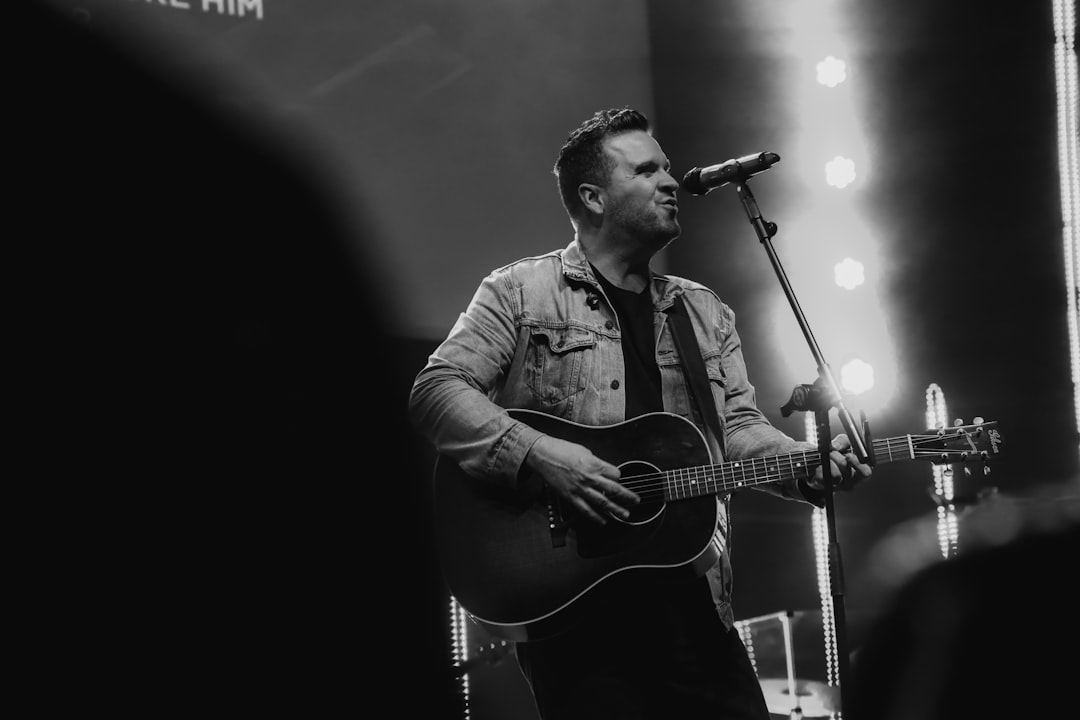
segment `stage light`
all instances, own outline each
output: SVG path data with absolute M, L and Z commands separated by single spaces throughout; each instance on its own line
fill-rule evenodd
M 874 359 L 874 387 L 859 398 L 867 412 L 881 410 L 889 404 L 902 380 L 879 281 L 882 274 L 882 231 L 862 205 L 865 193 L 875 182 L 874 152 L 863 126 L 865 89 L 860 86 L 859 59 L 863 51 L 864 37 L 851 31 L 851 19 L 838 3 L 814 0 L 789 7 L 790 35 L 787 52 L 802 62 L 785 92 L 797 120 L 793 147 L 785 156 L 789 172 L 794 172 L 805 199 L 783 224 L 784 240 L 791 238 L 813 242 L 784 243 L 780 249 L 789 263 L 793 284 L 824 353 L 830 357 Z M 797 376 L 805 371 L 806 346 L 801 335 L 791 333 L 790 308 L 781 296 L 774 301 L 776 343 L 787 372 Z M 844 317 L 844 323 L 828 323 L 828 319 Z
M 451 634 L 451 658 L 453 666 L 461 668 L 470 658 L 470 649 L 468 635 L 468 617 L 464 609 L 456 599 L 451 595 L 449 610 Z M 457 677 L 464 700 L 464 720 L 471 718 L 469 702 L 470 698 L 470 681 L 468 673 L 462 673 Z
M 835 281 L 837 285 L 846 289 L 851 290 L 861 285 L 865 282 L 865 269 L 863 263 L 847 257 L 834 266 L 834 273 Z
M 811 539 L 813 544 L 816 564 L 816 572 L 820 605 L 822 613 L 822 625 L 827 681 L 829 685 L 836 685 L 839 681 L 839 660 L 832 586 L 832 577 L 830 573 L 830 560 L 827 515 L 824 508 L 813 507 L 811 511 Z M 804 418 L 805 441 L 817 445 L 818 437 L 815 414 L 806 412 Z
M 752 631 L 752 623 L 749 621 L 736 621 L 735 626 L 747 652 L 748 657 L 756 675 L 758 674 L 757 663 Z
M 830 55 L 816 65 L 816 74 L 818 83 L 828 87 L 835 87 L 841 83 L 846 79 L 846 63 L 835 57 Z
M 1061 189 L 1063 247 L 1065 263 L 1067 310 L 1066 322 L 1069 334 L 1070 360 L 1074 390 L 1074 412 L 1080 428 L 1080 393 L 1076 389 L 1080 384 L 1080 328 L 1078 324 L 1078 283 L 1080 279 L 1080 139 L 1080 119 L 1077 114 L 1080 97 L 1075 40 L 1075 4 L 1069 0 L 1054 0 L 1055 66 L 1058 118 L 1059 165 Z
M 841 156 L 837 156 L 827 162 L 825 167 L 826 183 L 831 186 L 842 189 L 846 187 L 856 179 L 855 165 L 853 160 Z
M 957 553 L 959 534 L 957 513 L 954 503 L 954 488 L 951 465 L 935 464 L 931 465 L 934 484 L 934 491 L 938 498 L 938 516 L 937 527 L 939 547 L 943 557 L 948 559 Z M 926 417 L 928 429 L 945 429 L 948 424 L 948 415 L 944 392 L 936 383 L 931 383 L 926 390 Z
M 874 387 L 874 370 L 872 366 L 864 361 L 856 358 L 847 362 L 841 367 L 840 376 L 840 383 L 844 390 L 855 395 L 861 394 Z

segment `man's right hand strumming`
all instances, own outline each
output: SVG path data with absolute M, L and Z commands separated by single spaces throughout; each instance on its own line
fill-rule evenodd
M 639 496 L 619 483 L 620 473 L 619 468 L 601 459 L 584 446 L 544 434 L 537 440 L 524 460 L 528 468 L 545 481 L 566 507 L 598 524 L 606 524 L 608 513 L 624 519 L 629 517 L 629 508 L 641 502 Z

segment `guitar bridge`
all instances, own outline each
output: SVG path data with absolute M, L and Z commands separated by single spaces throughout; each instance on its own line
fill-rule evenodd
M 553 498 L 551 491 L 545 482 L 544 490 L 552 547 L 558 548 L 565 546 L 568 527 L 560 508 L 557 500 Z

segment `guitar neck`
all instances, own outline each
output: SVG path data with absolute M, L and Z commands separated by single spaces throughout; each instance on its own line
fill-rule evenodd
M 817 449 L 773 456 L 668 470 L 661 472 L 665 499 L 673 500 L 727 493 L 746 487 L 809 477 L 821 464 L 820 453 Z M 882 464 L 913 459 L 918 455 L 911 435 L 872 441 L 875 464 Z

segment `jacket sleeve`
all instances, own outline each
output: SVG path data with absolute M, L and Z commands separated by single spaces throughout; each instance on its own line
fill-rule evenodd
M 755 388 L 750 381 L 741 348 L 741 341 L 735 328 L 733 315 L 728 308 L 730 325 L 721 342 L 721 364 L 725 377 L 725 401 L 724 414 L 726 455 L 730 459 L 745 459 L 803 451 L 817 452 L 815 444 L 795 440 L 771 424 L 756 404 Z M 805 481 L 789 479 L 782 482 L 753 486 L 758 490 L 789 499 L 823 506 L 824 494 L 809 487 Z
M 496 271 L 485 278 L 445 339 L 433 352 L 414 380 L 408 403 L 410 421 L 415 429 L 432 444 L 436 452 L 460 464 L 464 471 L 479 478 L 514 486 L 525 457 L 540 433 L 524 423 L 512 419 L 505 410 L 490 399 L 504 380 L 514 358 L 517 344 L 515 316 L 520 300 L 507 271 Z

